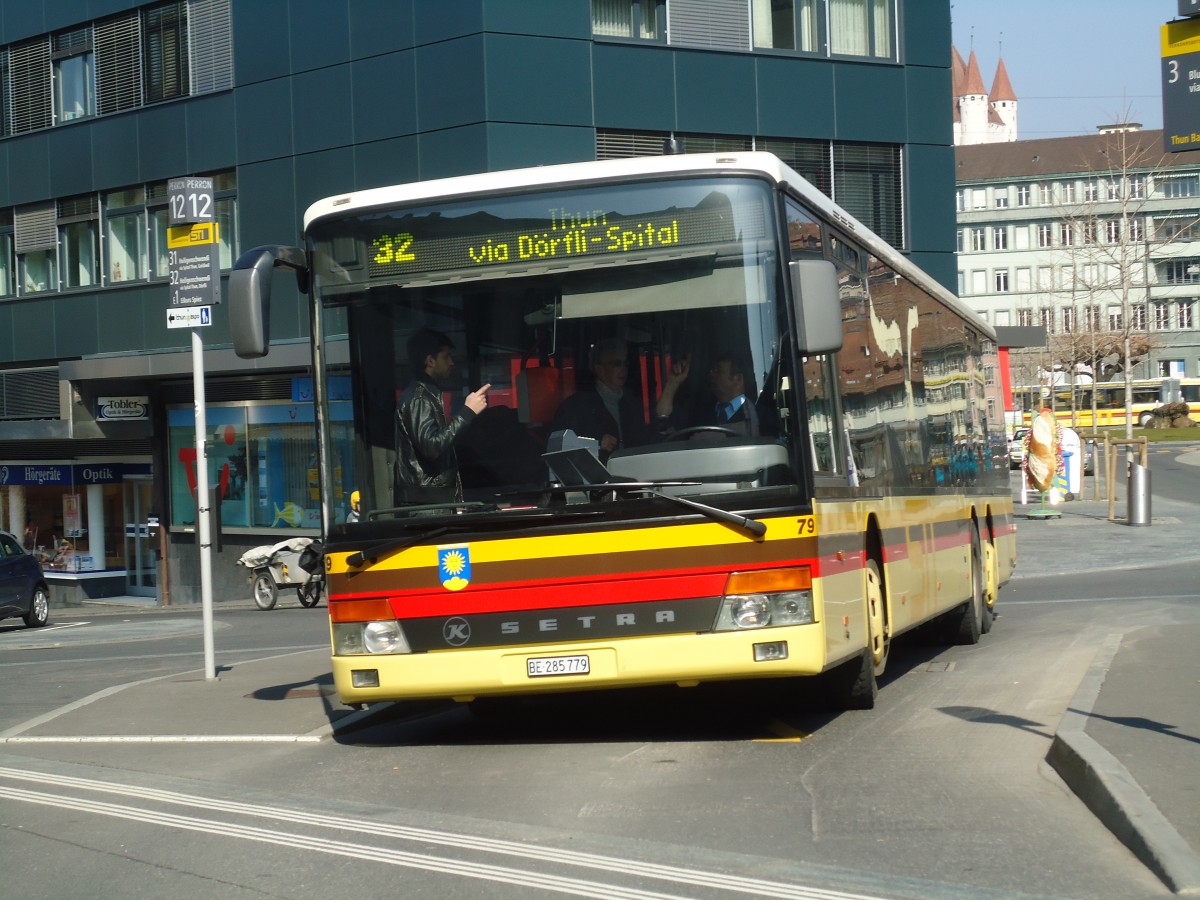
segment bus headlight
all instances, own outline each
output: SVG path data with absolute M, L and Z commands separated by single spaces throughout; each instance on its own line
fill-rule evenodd
M 725 594 L 714 627 L 714 631 L 726 631 L 752 629 L 774 626 L 809 624 L 815 622 L 811 570 L 805 566 L 731 573 L 726 584 Z
M 392 620 L 367 622 L 342 622 L 333 624 L 333 640 L 335 655 L 398 654 L 405 654 L 411 651 L 399 622 Z
M 764 594 L 725 596 L 714 627 L 715 631 L 742 630 L 776 626 L 811 624 L 814 620 L 812 595 L 810 591 L 790 591 Z

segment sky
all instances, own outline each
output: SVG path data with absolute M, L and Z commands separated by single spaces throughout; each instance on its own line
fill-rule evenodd
M 986 88 L 990 89 L 1001 54 L 1018 101 L 1018 139 L 1025 140 L 1095 133 L 1096 126 L 1127 118 L 1150 130 L 1162 127 L 1160 26 L 1177 17 L 1178 0 L 951 0 L 952 42 L 966 61 L 973 47 Z

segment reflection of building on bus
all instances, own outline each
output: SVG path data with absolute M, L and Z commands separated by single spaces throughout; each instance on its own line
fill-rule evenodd
M 995 335 L 957 300 L 770 154 L 747 153 L 643 158 L 504 172 L 381 189 L 315 203 L 305 222 L 316 341 L 347 346 L 345 367 L 327 365 L 316 378 L 351 378 L 353 429 L 337 432 L 317 401 L 317 418 L 334 450 L 318 463 L 342 457 L 362 494 L 363 520 L 348 522 L 329 476 L 315 479 L 330 526 L 325 538 L 335 682 L 347 704 L 411 697 L 475 698 L 488 695 L 826 674 L 818 686 L 846 705 L 870 706 L 893 637 L 935 620 L 945 639 L 972 643 L 992 624 L 990 605 L 1015 562 L 1012 506 L 995 378 Z M 462 501 L 396 505 L 391 490 L 395 402 L 408 370 L 407 337 L 424 326 L 449 334 L 463 360 L 441 394 L 451 415 L 471 385 L 490 383 L 489 403 L 456 450 L 464 488 Z M 554 432 L 555 412 L 574 393 L 593 390 L 592 350 L 619 342 L 624 380 L 597 401 L 631 408 L 638 422 L 604 464 L 589 452 L 600 436 Z M 729 352 L 746 360 L 760 422 L 758 435 L 714 425 L 686 427 L 716 405 L 707 378 L 689 378 L 678 387 L 670 423 L 657 420 L 658 401 L 676 362 L 703 373 Z M 231 307 L 254 322 L 254 287 L 272 267 L 260 264 L 231 278 Z
M 1118 379 L 1097 384 L 1085 383 L 1014 387 L 1013 392 L 1014 407 L 1020 411 L 1022 423 L 1028 427 L 1032 416 L 1043 408 L 1052 409 L 1060 423 L 1078 428 L 1121 426 L 1126 425 L 1126 398 L 1124 380 Z M 1200 418 L 1200 378 L 1162 378 L 1131 381 L 1133 425 L 1144 427 L 1153 417 L 1153 411 L 1167 403 L 1183 401 L 1189 405 L 1192 419 Z

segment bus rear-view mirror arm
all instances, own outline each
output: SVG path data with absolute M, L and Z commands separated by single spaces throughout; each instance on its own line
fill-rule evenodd
M 797 332 L 797 347 L 800 355 L 817 355 L 842 349 L 844 339 L 842 325 L 841 308 L 836 269 L 832 263 L 825 260 L 797 260 L 788 263 Z
M 306 258 L 303 249 L 289 246 L 269 245 L 248 250 L 239 257 L 231 271 L 228 289 L 230 325 L 235 351 L 240 358 L 259 358 L 267 355 L 269 342 L 269 324 L 271 281 L 274 267 L 285 266 L 295 269 L 298 287 L 301 293 L 307 293 L 309 278 Z

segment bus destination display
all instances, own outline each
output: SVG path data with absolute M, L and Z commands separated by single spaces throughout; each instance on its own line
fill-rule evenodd
M 674 209 L 630 216 L 595 210 L 578 211 L 551 207 L 545 218 L 508 220 L 484 212 L 456 218 L 432 215 L 377 219 L 378 230 L 367 239 L 368 272 L 371 278 L 554 261 L 567 262 L 583 257 L 616 257 L 724 243 L 735 239 L 734 216 L 727 202 L 702 208 Z M 755 217 L 738 216 L 743 237 L 762 237 L 762 209 L 754 204 Z M 744 235 L 747 220 L 755 223 L 758 234 Z

